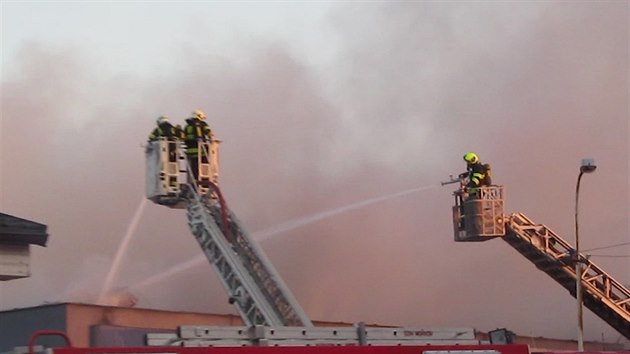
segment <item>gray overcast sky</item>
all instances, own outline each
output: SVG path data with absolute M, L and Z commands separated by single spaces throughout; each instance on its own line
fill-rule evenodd
M 261 243 L 310 318 L 321 320 L 443 327 L 509 328 L 523 335 L 575 338 L 575 299 L 501 240 L 475 244 L 453 243 L 450 188 L 439 188 L 439 181 L 463 170 L 462 154 L 471 149 L 493 165 L 495 181 L 507 187 L 507 212 L 521 211 L 573 243 L 573 210 L 575 182 L 581 158 L 595 157 L 599 170 L 582 181 L 582 246 L 587 249 L 629 242 L 628 3 L 619 1 L 545 2 L 56 2 L 2 1 L 2 101 L 0 133 L 0 211 L 48 224 L 51 236 L 48 248 L 33 248 L 33 277 L 0 285 L 0 309 L 31 306 L 50 301 L 95 301 L 135 213 L 142 210 L 138 226 L 123 253 L 115 287 L 128 287 L 143 307 L 212 312 L 233 312 L 213 271 L 203 262 L 175 273 L 171 271 L 201 255 L 182 213 L 150 204 L 141 209 L 144 187 L 142 144 L 158 116 L 165 113 L 179 123 L 194 109 L 204 109 L 221 143 L 221 185 L 229 204 L 251 233 L 285 229 Z M 630 284 L 630 246 L 617 246 L 593 258 L 623 284 Z M 586 312 L 586 337 L 617 339 L 618 335 L 597 317 Z M 285 231 L 293 220 L 313 222 Z M 164 273 L 159 281 L 137 285 Z
M 98 63 L 110 72 L 129 72 L 147 74 L 176 65 L 172 52 L 188 44 L 200 51 L 213 51 L 220 56 L 238 56 L 241 45 L 237 41 L 271 38 L 284 41 L 297 50 L 307 50 L 317 47 L 308 54 L 326 53 L 331 42 L 322 43 L 322 34 L 317 29 L 330 6 L 329 2 L 231 2 L 185 1 L 180 2 L 134 1 L 119 2 L 113 1 L 3 1 L 2 46 L 3 58 L 13 57 L 25 41 L 38 40 L 53 45 L 73 45 L 86 49 L 88 54 L 101 58 Z M 215 47 L 205 46 L 209 35 Z

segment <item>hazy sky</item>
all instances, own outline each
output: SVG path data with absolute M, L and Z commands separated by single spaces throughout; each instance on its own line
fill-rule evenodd
M 141 147 L 159 115 L 165 114 L 180 124 L 193 109 L 204 109 L 215 132 L 222 140 L 220 182 L 229 205 L 262 246 L 309 316 L 318 320 L 438 327 L 473 327 L 485 331 L 504 326 L 522 335 L 575 338 L 575 300 L 559 285 L 501 240 L 470 244 L 453 242 L 451 219 L 452 190 L 438 183 L 465 168 L 461 156 L 470 149 L 493 166 L 495 182 L 507 186 L 507 212 L 522 212 L 574 244 L 573 224 L 576 180 L 581 158 L 595 158 L 598 171 L 583 178 L 580 199 L 581 248 L 592 250 L 593 260 L 619 281 L 630 286 L 628 63 L 628 1 L 516 2 L 55 2 L 1 1 L 2 99 L 0 127 L 0 211 L 49 225 L 49 246 L 32 248 L 32 278 L 0 283 L 0 310 L 59 301 L 95 302 L 126 233 L 133 231 L 113 286 L 126 287 L 139 299 L 139 307 L 224 313 L 234 312 L 210 265 L 194 262 L 202 253 L 188 230 L 184 213 L 144 202 L 144 155 Z M 585 311 L 585 338 L 618 341 L 619 335 L 595 315 Z M 134 215 L 139 215 L 137 228 L 131 227 Z

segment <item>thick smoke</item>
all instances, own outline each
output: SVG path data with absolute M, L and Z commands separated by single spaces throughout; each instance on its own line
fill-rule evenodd
M 581 199 L 581 244 L 586 249 L 628 242 L 628 35 L 627 4 L 620 2 L 567 4 L 535 3 L 400 2 L 396 3 L 346 3 L 334 9 L 328 20 L 334 34 L 333 60 L 315 67 L 280 41 L 233 37 L 242 47 L 238 60 L 200 49 L 217 47 L 210 34 L 193 47 L 183 43 L 175 55 L 176 69 L 150 77 L 137 74 L 107 75 L 98 70 L 103 59 L 89 55 L 79 46 L 59 46 L 35 41 L 24 43 L 18 56 L 2 59 L 17 70 L 2 81 L 2 211 L 48 224 L 51 235 L 49 247 L 33 251 L 33 277 L 2 285 L 1 308 L 36 305 L 44 301 L 95 301 L 144 191 L 143 144 L 158 115 L 166 114 L 179 124 L 192 109 L 204 109 L 217 136 L 221 139 L 221 186 L 229 204 L 251 233 L 372 198 L 417 188 L 419 192 L 407 194 L 283 232 L 261 244 L 312 320 L 446 327 L 507 328 L 524 335 L 574 338 L 575 302 L 568 293 L 500 240 L 477 244 L 453 243 L 450 188 L 438 188 L 440 180 L 463 169 L 462 154 L 471 149 L 492 164 L 496 183 L 507 185 L 507 212 L 519 211 L 548 226 L 572 243 L 575 182 L 581 157 L 594 157 L 599 167 L 596 173 L 584 177 Z M 149 204 L 123 259 L 115 288 L 127 288 L 200 255 L 182 212 Z M 205 263 L 133 291 L 140 307 L 217 312 L 233 311 L 211 267 Z M 628 258 L 593 258 L 621 282 L 630 283 Z M 604 322 L 587 312 L 585 334 L 592 339 L 617 336 Z M 629 257 L 627 247 L 608 252 Z

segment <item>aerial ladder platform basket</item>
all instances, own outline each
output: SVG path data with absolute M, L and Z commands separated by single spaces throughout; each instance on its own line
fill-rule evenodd
M 489 240 L 495 238 L 501 238 L 541 270 L 570 292 L 571 296 L 576 297 L 576 285 L 579 280 L 583 293 L 584 305 L 624 336 L 630 340 L 630 290 L 593 262 L 585 254 L 577 254 L 572 246 L 545 225 L 535 223 L 522 213 L 504 214 L 504 186 L 481 187 L 474 193 L 470 193 L 462 181 L 451 177 L 450 181 L 442 182 L 442 185 L 460 182 L 460 188 L 453 192 L 455 200 L 452 210 L 453 218 L 454 236 L 455 242 L 476 242 Z M 577 261 L 584 264 L 582 274 L 578 277 L 575 267 Z
M 504 190 L 503 186 L 484 186 L 476 189 L 475 193 L 469 193 L 466 188 L 460 188 L 453 193 L 455 199 L 455 203 L 452 209 L 453 215 L 454 236 L 455 242 L 473 242 L 484 241 L 505 235 L 504 206 Z
M 204 195 L 209 191 L 211 183 L 218 184 L 219 168 L 219 159 L 218 148 L 221 140 L 215 139 L 208 141 L 198 141 L 199 149 L 204 152 L 195 157 L 198 168 L 198 177 L 196 181 L 188 173 L 189 160 L 185 155 L 185 148 L 181 140 L 161 137 L 154 141 L 150 141 L 145 147 L 146 167 L 146 197 L 155 203 L 173 208 L 182 209 L 186 207 L 186 189 L 188 185 L 194 185 L 200 195 Z

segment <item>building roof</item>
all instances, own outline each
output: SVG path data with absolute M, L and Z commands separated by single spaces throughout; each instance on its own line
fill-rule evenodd
M 47 225 L 20 218 L 6 214 L 0 212 L 0 242 L 5 243 L 33 244 L 45 247 L 48 240 Z

